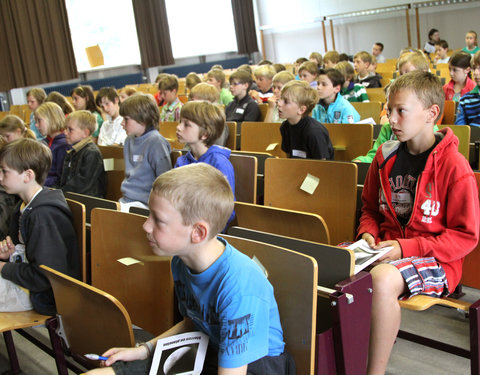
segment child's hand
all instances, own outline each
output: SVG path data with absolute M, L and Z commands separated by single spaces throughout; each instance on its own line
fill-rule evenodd
M 375 248 L 376 247 L 375 238 L 369 233 L 363 233 L 361 239 L 365 240 L 367 243 L 371 248 Z
M 276 103 L 278 99 L 278 98 L 274 97 L 276 96 L 272 96 L 270 97 L 269 97 L 267 101 L 268 107 L 273 109 L 274 108 Z
M 377 261 L 380 262 L 387 262 L 397 260 L 401 258 L 402 258 L 402 250 L 400 245 L 398 241 L 396 240 L 387 240 L 389 241 L 384 241 L 377 243 L 379 244 L 375 246 L 375 249 L 379 249 L 390 246 L 393 246 L 393 249 L 386 254 L 381 258 Z
M 105 353 L 101 355 L 109 358 L 104 363 L 105 366 L 110 366 L 114 363 L 120 360 L 127 362 L 138 360 L 144 360 L 148 358 L 148 352 L 146 346 L 140 346 L 135 348 L 112 348 L 105 352 Z
M 12 241 L 9 235 L 8 237 L 7 235 L 6 239 L 0 242 L 0 259 L 5 260 L 9 258 L 11 254 L 15 251 L 15 246 Z
M 262 102 L 259 94 L 258 91 L 254 90 L 250 90 L 249 93 L 250 96 L 256 101 L 258 102 L 256 103 L 260 103 Z

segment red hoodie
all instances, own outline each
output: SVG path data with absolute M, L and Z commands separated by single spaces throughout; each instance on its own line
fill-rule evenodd
M 358 234 L 369 233 L 375 237 L 377 243 L 384 240 L 398 240 L 402 249 L 403 257 L 434 257 L 445 269 L 450 294 L 461 280 L 463 258 L 474 249 L 479 239 L 480 221 L 480 213 L 477 184 L 473 173 L 466 159 L 458 151 L 458 139 L 448 127 L 440 131 L 443 138 L 430 153 L 423 171 L 418 178 L 414 203 L 410 220 L 405 227 L 401 226 L 393 209 L 389 176 L 396 159 L 396 154 L 400 141 L 389 141 L 380 146 L 369 170 L 362 194 L 363 205 Z

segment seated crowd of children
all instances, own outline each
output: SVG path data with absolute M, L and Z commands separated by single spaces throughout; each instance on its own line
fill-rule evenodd
M 171 267 L 182 321 L 160 336 L 135 348 L 114 348 L 107 351 L 105 366 L 90 373 L 148 373 L 157 339 L 197 328 L 211 338 L 204 373 L 239 374 L 295 374 L 295 364 L 285 348 L 280 317 L 271 285 L 252 261 L 219 236 L 234 219 L 235 175 L 226 143 L 229 136 L 226 121 L 280 122 L 281 148 L 289 158 L 333 160 L 334 150 L 325 124 L 353 124 L 361 121 L 354 102 L 369 102 L 368 89 L 385 87 L 386 101 L 381 117 L 382 128 L 371 150 L 353 161 L 372 163 L 362 195 L 363 207 L 357 234 L 373 248 L 394 247 L 371 270 L 373 285 L 372 323 L 368 363 L 368 374 L 384 374 L 400 323 L 399 296 L 421 294 L 438 297 L 449 295 L 460 281 L 463 259 L 476 245 L 479 238 L 480 212 L 476 182 L 470 166 L 457 150 L 458 140 L 449 128 L 439 131 L 445 99 L 458 102 L 455 124 L 480 125 L 480 53 L 473 30 L 467 33 L 465 49 L 451 54 L 436 29 L 431 29 L 425 51 L 406 49 L 401 52 L 396 67 L 399 76 L 386 84 L 376 66 L 385 62 L 383 43 L 375 42 L 371 52 L 359 51 L 350 59 L 334 50 L 297 59 L 291 72 L 283 65 L 264 60 L 254 69 L 247 65 L 227 73 L 218 65 L 202 76 L 192 72 L 184 79 L 188 102 L 181 97 L 179 79 L 174 75 L 160 73 L 155 83 L 158 91 L 154 96 L 127 86 L 119 91 L 105 86 L 96 95 L 90 86 L 80 86 L 71 91 L 72 106 L 62 94 L 35 88 L 26 93 L 31 113 L 29 127 L 16 115 L 6 115 L 0 122 L 0 134 L 4 143 L 0 149 L 0 248 L 0 311 L 20 311 L 32 309 L 49 316 L 56 312 L 52 289 L 38 268 L 42 263 L 77 279 L 80 271 L 75 233 L 70 212 L 62 191 L 105 198 L 107 178 L 100 146 L 123 146 L 125 169 L 120 201 L 123 210 L 133 205 L 151 210 L 143 227 L 155 255 L 173 256 Z M 239 344 L 224 334 L 229 322 L 254 316 L 249 325 L 248 342 L 241 351 L 231 349 Z M 158 132 L 163 122 L 177 122 L 176 139 L 186 148 L 172 167 L 171 142 Z M 451 80 L 442 86 L 439 78 L 429 72 L 431 64 L 448 64 Z M 435 278 L 435 284 L 423 282 L 427 278 Z

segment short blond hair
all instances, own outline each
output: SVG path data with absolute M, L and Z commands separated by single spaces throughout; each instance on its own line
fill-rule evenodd
M 387 94 L 387 100 L 390 100 L 391 96 L 397 93 L 401 90 L 410 90 L 415 94 L 422 104 L 425 110 L 433 105 L 438 105 L 440 109 L 439 118 L 443 112 L 445 96 L 440 79 L 435 75 L 429 72 L 425 72 L 420 70 L 416 70 L 405 74 L 396 79 L 392 83 L 389 87 Z
M 270 65 L 262 65 L 255 69 L 254 74 L 255 78 L 258 78 L 263 77 L 271 80 L 276 73 L 275 69 Z
M 424 72 L 428 72 L 429 68 L 429 63 L 427 59 L 423 53 L 421 53 L 413 51 L 414 52 L 408 52 L 403 54 L 398 61 L 398 69 L 399 71 L 402 67 L 402 66 L 408 63 L 412 64 L 416 69 Z
M 323 60 L 322 55 L 318 52 L 312 52 L 309 57 L 310 60 L 314 59 L 316 62 L 319 69 L 323 64 Z
M 358 58 L 364 62 L 367 63 L 371 64 L 372 62 L 372 56 L 369 52 L 365 51 L 359 51 L 361 52 L 357 52 L 354 56 L 354 59 Z
M 59 105 L 53 102 L 45 102 L 36 109 L 34 113 L 35 119 L 40 118 L 44 120 L 47 124 L 47 134 L 50 135 L 55 133 L 60 132 L 65 130 L 65 117 L 64 113 Z
M 473 55 L 471 59 L 471 67 L 474 68 L 480 66 L 480 51 L 479 51 Z
M 212 239 L 222 231 L 233 211 L 234 204 L 232 191 L 228 181 L 224 175 L 213 166 L 203 163 L 196 163 L 170 170 L 162 174 L 154 181 L 151 193 L 161 197 L 169 201 L 172 206 L 180 213 L 184 225 L 192 225 L 200 221 L 204 221 L 208 223 L 210 227 L 210 231 L 208 234 L 208 239 Z
M 282 71 L 278 73 L 273 77 L 273 83 L 280 83 L 285 84 L 290 81 L 295 80 L 295 76 L 290 72 L 286 71 Z
M 318 101 L 318 94 L 316 90 L 310 86 L 307 82 L 303 81 L 295 81 L 286 82 L 281 91 L 281 98 L 286 98 L 294 102 L 299 106 L 306 106 L 306 110 L 301 117 L 309 116 L 308 115 L 314 108 Z
M 211 84 L 204 82 L 196 85 L 191 89 L 190 96 L 192 100 L 205 100 L 209 102 L 214 103 L 218 102 L 220 98 L 220 94 L 218 90 Z
M 299 74 L 302 70 L 305 70 L 311 74 L 315 76 L 318 76 L 318 66 L 315 62 L 309 61 L 305 61 L 307 62 L 302 63 L 298 69 Z
M 354 69 L 351 64 L 347 61 L 342 61 L 338 63 L 332 68 L 337 70 L 344 76 L 345 80 L 350 80 L 350 81 L 354 78 L 355 74 Z
M 220 87 L 222 87 L 223 88 L 225 84 L 225 75 L 223 71 L 224 70 L 216 69 L 211 69 L 207 74 L 207 79 L 212 78 L 213 78 L 217 81 L 220 82 Z
M 188 90 L 190 90 L 196 85 L 202 82 L 202 81 L 198 74 L 192 72 L 188 74 L 185 79 L 185 85 Z
M 66 126 L 71 123 L 75 121 L 79 128 L 83 130 L 87 129 L 90 135 L 96 130 L 97 124 L 96 117 L 90 111 L 84 110 L 80 110 L 74 112 L 67 117 L 65 121 Z
M 199 126 L 200 130 L 200 137 L 207 136 L 203 141 L 207 147 L 210 147 L 220 136 L 223 132 L 225 125 L 225 114 L 223 109 L 218 105 L 205 101 L 192 101 L 184 104 L 181 109 L 180 116 L 181 120 L 185 119 L 191 121 Z
M 335 64 L 339 62 L 340 58 L 339 54 L 337 51 L 333 50 L 331 51 L 327 51 L 325 55 L 323 57 L 323 61 L 329 61 Z

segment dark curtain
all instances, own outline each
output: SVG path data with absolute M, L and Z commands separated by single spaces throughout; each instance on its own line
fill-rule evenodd
M 255 27 L 253 5 L 252 0 L 231 0 L 236 34 L 238 49 L 238 53 L 249 54 L 258 51 L 258 47 Z
M 0 52 L 2 69 L 0 69 L 0 91 L 6 91 L 15 88 L 35 85 L 50 82 L 62 81 L 77 78 L 78 74 L 75 61 L 66 8 L 64 0 L 0 0 L 0 7 Z
M 143 68 L 174 64 L 175 62 L 173 56 L 169 31 L 165 1 L 163 0 L 132 0 L 142 63 Z

